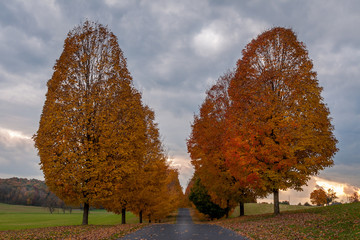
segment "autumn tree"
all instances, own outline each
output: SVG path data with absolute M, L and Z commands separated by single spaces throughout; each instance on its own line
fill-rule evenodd
M 182 204 L 184 196 L 179 180 L 179 174 L 177 170 L 170 167 L 167 171 L 166 187 L 161 190 L 160 194 L 156 196 L 155 200 L 158 203 L 148 210 L 147 216 L 149 221 L 153 220 L 158 221 L 164 218 L 174 211 L 179 208 L 180 204 Z
M 134 179 L 136 189 L 134 189 L 131 203 L 129 205 L 129 209 L 139 216 L 141 224 L 143 220 L 143 216 L 149 216 L 153 215 L 154 208 L 160 205 L 159 208 L 163 207 L 165 206 L 161 206 L 163 202 L 161 198 L 168 194 L 167 183 L 168 185 L 168 175 L 169 167 L 167 163 L 167 157 L 161 141 L 157 123 L 155 123 L 155 114 L 149 107 L 144 106 L 146 128 L 145 137 L 145 151 L 141 165 L 139 167 L 137 175 L 140 176 Z
M 233 76 L 233 72 L 229 72 L 220 77 L 216 83 L 206 92 L 207 96 L 201 106 L 199 114 L 194 116 L 194 121 L 192 125 L 192 131 L 187 143 L 188 152 L 190 153 L 192 165 L 194 166 L 197 177 L 201 179 L 202 185 L 207 189 L 208 193 L 211 197 L 212 201 L 224 208 L 229 210 L 234 207 L 236 203 L 240 203 L 241 215 L 244 215 L 244 202 L 248 201 L 250 198 L 254 198 L 255 194 L 249 187 L 248 182 L 239 182 L 229 172 L 224 153 L 224 145 L 226 134 L 227 125 L 226 120 L 230 103 L 228 92 L 229 84 Z
M 153 177 L 160 177 L 160 181 L 154 178 L 152 179 L 153 183 L 147 182 L 150 184 L 144 188 L 139 192 L 139 196 L 135 205 L 132 205 L 132 211 L 140 217 L 140 223 L 143 219 L 147 219 L 150 222 L 154 221 L 159 222 L 177 209 L 178 209 L 183 200 L 183 196 L 182 189 L 179 182 L 178 177 L 178 171 L 169 167 L 165 169 L 165 180 L 164 178 L 163 171 L 153 171 Z M 140 199 L 143 202 L 139 202 Z M 163 166 L 161 164 L 161 169 Z
M 115 187 L 113 195 L 100 203 L 104 208 L 108 210 L 122 215 L 122 223 L 125 224 L 125 219 L 126 209 L 139 216 L 140 223 L 145 219 L 159 221 L 178 208 L 179 203 L 183 196 L 178 178 L 178 172 L 170 167 L 167 161 L 167 156 L 161 141 L 158 127 L 155 121 L 155 113 L 148 107 L 144 105 L 143 110 L 145 127 L 144 138 L 144 148 L 143 155 L 139 158 L 136 166 L 137 170 L 134 174 L 128 175 L 126 179 L 123 179 L 122 184 Z
M 231 103 L 227 125 L 231 127 L 226 146 L 226 158 L 228 162 L 230 171 L 235 177 L 240 171 L 242 176 L 246 175 L 248 180 L 254 182 L 258 187 L 274 194 L 274 213 L 279 215 L 279 190 L 285 190 L 289 188 L 300 190 L 312 176 L 318 174 L 320 170 L 333 165 L 333 157 L 337 150 L 336 145 L 337 141 L 333 134 L 333 127 L 330 122 L 329 111 L 321 96 L 322 89 L 319 85 L 312 63 L 304 44 L 298 41 L 296 36 L 291 29 L 277 27 L 261 34 L 247 45 L 243 51 L 243 57 L 238 61 L 235 75 L 230 84 L 229 93 Z
M 194 174 L 193 176 L 188 182 L 187 187 L 186 187 L 184 196 L 185 198 L 185 207 L 189 207 L 191 206 L 191 202 L 190 202 L 189 198 L 191 191 L 191 189 L 194 185 L 195 181 Z
M 325 191 L 321 188 L 314 190 L 310 195 L 310 199 L 312 204 L 316 204 L 318 206 L 322 206 L 327 203 L 327 195 Z
M 335 193 L 334 189 L 329 188 L 326 194 L 326 201 L 327 205 L 331 205 L 329 204 L 334 201 L 334 200 L 338 198 L 336 195 L 336 191 Z
M 225 129 L 225 117 L 229 104 L 227 91 L 232 73 L 229 73 L 220 78 L 215 85 L 214 85 L 206 92 L 207 96 L 200 108 L 199 115 L 195 115 L 191 134 L 187 142 L 187 147 L 191 157 L 191 162 L 195 169 L 197 177 L 201 179 L 202 184 L 207 190 L 214 202 L 224 207 L 229 207 L 230 201 L 234 204 L 234 199 L 235 193 L 233 188 L 235 184 L 232 178 L 228 173 L 225 164 L 225 159 L 222 150 L 223 136 Z
M 129 191 L 127 180 L 136 173 L 138 166 L 138 159 L 142 159 L 144 148 L 144 135 L 145 127 L 140 95 L 134 88 L 132 84 L 132 78 L 127 68 L 126 61 L 118 44 L 116 36 L 101 24 L 86 21 L 69 32 L 64 44 L 63 52 L 54 67 L 54 72 L 47 84 L 48 88 L 38 130 L 33 138 L 40 157 L 40 164 L 44 174 L 46 183 L 53 192 L 67 203 L 80 204 L 84 205 L 83 224 L 87 224 L 89 207 L 112 197 L 115 190 L 121 190 L 124 197 Z

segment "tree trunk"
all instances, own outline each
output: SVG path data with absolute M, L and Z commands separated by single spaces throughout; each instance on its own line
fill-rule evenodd
M 126 208 L 122 208 L 122 215 L 121 213 L 122 217 L 122 224 L 126 224 Z
M 229 200 L 227 200 L 226 213 L 226 218 L 229 218 L 229 213 L 230 209 L 229 204 Z
M 83 218 L 82 225 L 88 225 L 88 221 L 89 209 L 89 203 L 84 203 L 83 214 Z
M 148 218 L 148 222 L 151 223 L 151 215 L 149 213 Z
M 240 216 L 244 216 L 244 202 L 240 201 L 239 203 L 240 207 Z
M 279 197 L 279 189 L 275 189 L 273 190 L 274 200 L 274 215 L 279 215 L 280 213 Z
M 142 220 L 143 216 L 142 215 L 143 211 L 141 210 L 139 213 L 139 223 L 143 223 L 143 218 Z

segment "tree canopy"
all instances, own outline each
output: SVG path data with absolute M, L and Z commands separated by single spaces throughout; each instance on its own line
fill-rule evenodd
M 38 130 L 34 137 L 46 183 L 52 191 L 67 203 L 80 203 L 84 205 L 84 213 L 83 224 L 87 224 L 87 212 L 90 205 L 94 205 L 112 196 L 114 189 L 124 188 L 123 196 L 126 196 L 126 181 L 137 170 L 145 150 L 145 124 L 141 101 L 141 95 L 132 85 L 132 79 L 126 65 L 126 60 L 117 42 L 116 36 L 101 24 L 87 21 L 70 31 L 64 43 L 64 49 L 60 57 L 56 62 L 53 75 L 47 84 L 48 88 Z
M 322 206 L 326 204 L 327 202 L 327 195 L 325 191 L 321 188 L 314 190 L 310 195 L 310 199 L 312 204 L 316 204 L 318 206 Z
M 334 136 L 329 116 L 329 110 L 324 103 L 321 94 L 322 89 L 319 85 L 314 71 L 312 62 L 303 43 L 298 41 L 296 36 L 291 29 L 277 27 L 261 34 L 247 45 L 243 51 L 243 57 L 238 61 L 235 76 L 230 83 L 229 95 L 232 102 L 228 124 L 235 129 L 235 135 L 229 139 L 228 144 L 227 159 L 232 166 L 230 170 L 236 175 L 239 170 L 252 168 L 249 175 L 263 188 L 274 193 L 275 213 L 279 213 L 278 198 L 278 191 L 290 188 L 300 190 L 312 176 L 318 174 L 320 170 L 333 165 L 333 157 L 337 150 L 336 145 L 337 141 Z
M 192 164 L 195 168 L 196 176 L 201 180 L 201 184 L 207 189 L 208 193 L 211 197 L 212 201 L 220 206 L 229 210 L 238 203 L 242 204 L 253 199 L 256 195 L 254 191 L 249 188 L 248 182 L 243 181 L 241 182 L 231 175 L 227 164 L 224 152 L 224 143 L 226 142 L 227 134 L 226 136 L 228 126 L 226 120 L 230 105 L 230 101 L 228 93 L 229 84 L 235 73 L 229 71 L 217 80 L 217 81 L 207 92 L 206 98 L 200 107 L 200 113 L 194 116 L 194 121 L 192 125 L 192 131 L 187 143 L 188 150 L 192 160 Z M 242 210 L 241 215 L 245 214 Z
M 317 175 L 323 168 L 333 166 L 333 157 L 338 150 L 336 146 L 337 141 L 333 133 L 334 128 L 331 122 L 330 113 L 321 95 L 322 89 L 319 85 L 316 73 L 313 69 L 313 65 L 304 44 L 298 40 L 294 32 L 290 29 L 275 27 L 259 35 L 246 46 L 242 53 L 242 58 L 238 60 L 236 69 L 232 76 L 227 76 L 228 82 L 225 88 L 225 82 L 215 84 L 207 93 L 206 99 L 200 108 L 200 115 L 195 115 L 191 135 L 188 141 L 188 150 L 191 154 L 192 162 L 199 177 L 210 194 L 216 192 L 215 188 L 222 179 L 231 179 L 239 186 L 238 190 L 259 195 L 274 193 L 274 213 L 279 214 L 279 190 L 294 189 L 300 191 L 312 175 Z M 228 190 L 229 184 L 223 184 L 222 190 Z M 232 192 L 233 196 L 237 194 Z

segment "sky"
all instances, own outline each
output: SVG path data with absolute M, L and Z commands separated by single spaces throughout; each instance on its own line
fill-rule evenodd
M 126 0 L 84 1 L 38 0 L 0 0 L 0 178 L 19 177 L 43 179 L 38 157 L 31 138 L 37 131 L 47 89 L 46 82 L 52 77 L 54 63 L 60 56 L 67 33 L 86 19 L 106 25 L 117 36 L 120 47 L 123 51 L 136 88 L 143 93 L 143 101 L 154 110 L 162 138 L 173 166 L 179 169 L 181 185 L 185 187 L 193 172 L 186 146 L 186 140 L 190 134 L 192 121 L 205 97 L 205 93 L 225 71 L 234 69 L 243 49 L 251 40 L 264 31 L 276 26 L 292 28 L 300 41 L 304 42 L 318 74 L 319 85 L 323 87 L 322 97 L 330 110 L 339 150 L 334 159 L 335 165 L 321 172 L 319 176 L 312 178 L 303 192 L 283 191 L 279 198 L 287 200 L 290 195 L 295 201 L 305 201 L 316 186 L 333 187 L 340 186 L 338 192 L 358 191 L 360 187 L 360 53 L 360 0 L 338 0 L 290 0 L 208 1 L 196 0 L 171 1 L 151 0 L 145 1 Z

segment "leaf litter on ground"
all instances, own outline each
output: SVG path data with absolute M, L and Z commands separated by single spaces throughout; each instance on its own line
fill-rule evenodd
M 261 239 L 275 239 L 279 240 L 286 239 L 360 239 L 360 203 L 354 203 L 352 204 L 345 204 L 326 207 L 319 207 L 306 210 L 301 210 L 289 212 L 285 212 L 278 216 L 274 216 L 270 214 L 253 216 L 247 216 L 220 220 L 213 223 L 237 232 L 242 235 L 246 236 L 250 239 L 260 240 Z
M 123 236 L 139 229 L 147 225 L 148 224 L 124 224 L 122 225 L 112 225 L 104 226 L 98 225 L 76 226 L 72 226 L 52 227 L 32 229 L 22 230 L 18 230 L 0 231 L 0 239 L 6 240 L 25 239 L 66 239 L 87 240 L 110 239 L 114 239 L 119 238 Z

